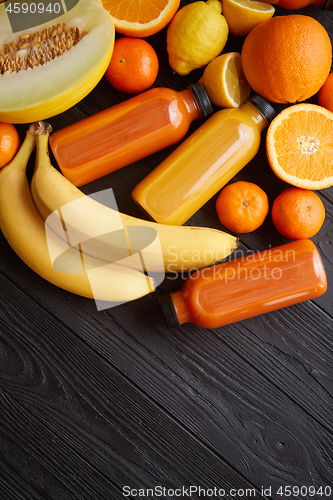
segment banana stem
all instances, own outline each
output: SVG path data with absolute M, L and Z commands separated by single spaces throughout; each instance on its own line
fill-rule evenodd
M 36 168 L 37 166 L 50 162 L 48 145 L 49 135 L 52 131 L 51 125 L 46 122 L 40 121 L 30 126 L 31 132 L 34 134 L 37 148 Z

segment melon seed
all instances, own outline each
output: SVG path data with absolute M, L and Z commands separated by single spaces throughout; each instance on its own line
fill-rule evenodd
M 58 23 L 57 25 L 44 29 L 41 33 L 39 32 L 33 34 L 27 33 L 19 36 L 18 42 L 11 42 L 4 45 L 3 50 L 0 49 L 0 76 L 6 72 L 17 72 L 43 64 L 59 56 L 76 44 L 88 33 L 82 32 L 76 27 L 68 29 L 67 25 Z

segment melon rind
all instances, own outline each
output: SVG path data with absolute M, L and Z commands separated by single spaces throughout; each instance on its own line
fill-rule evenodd
M 65 111 L 79 102 L 94 88 L 103 76 L 108 66 L 112 55 L 115 37 L 115 31 L 112 19 L 108 12 L 93 0 L 80 0 L 72 10 L 55 20 L 32 29 L 8 34 L 8 19 L 4 5 L 0 5 L 0 48 L 6 43 L 17 40 L 21 34 L 41 31 L 46 27 L 61 23 L 66 23 L 68 27 L 78 27 L 81 32 L 88 31 L 87 35 L 77 44 L 60 56 L 42 65 L 15 73 L 6 73 L 0 76 L 0 121 L 12 123 L 29 123 L 50 118 Z

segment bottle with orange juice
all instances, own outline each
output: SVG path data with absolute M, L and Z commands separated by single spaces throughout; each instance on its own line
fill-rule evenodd
M 50 137 L 50 145 L 57 162 L 64 176 L 76 186 L 80 186 L 85 184 L 170 146 L 181 140 L 186 134 L 192 122 L 200 118 L 205 119 L 213 113 L 212 105 L 203 86 L 198 82 L 181 91 L 177 91 L 167 88 L 154 88 L 137 95 L 116 105 L 55 132 Z
M 209 118 L 179 146 L 155 169 L 135 187 L 132 194 L 134 201 L 153 219 L 162 224 L 182 225 L 240 171 L 257 154 L 261 140 L 261 133 L 268 125 L 275 115 L 273 107 L 258 94 L 254 94 L 239 108 L 228 108 L 217 111 Z
M 199 270 L 191 274 L 179 291 L 160 295 L 160 302 L 167 325 L 171 328 L 190 322 L 205 328 L 216 328 L 318 297 L 325 293 L 327 289 L 327 279 L 323 263 L 317 248 L 310 239 L 299 240 L 220 264 Z

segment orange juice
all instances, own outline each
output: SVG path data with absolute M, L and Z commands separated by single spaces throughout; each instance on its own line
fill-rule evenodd
M 153 219 L 162 224 L 182 225 L 247 164 L 256 154 L 259 148 L 261 140 L 261 132 L 267 127 L 270 120 L 274 115 L 274 110 L 261 96 L 254 96 L 237 109 L 229 108 L 218 111 L 209 118 L 158 166 L 144 179 L 137 185 L 132 194 L 134 201 Z
M 193 121 L 200 118 L 207 118 L 213 111 L 212 106 L 204 89 L 200 83 L 194 83 L 181 92 L 165 88 L 154 88 L 62 129 L 56 132 L 50 136 L 50 145 L 56 160 L 64 176 L 77 186 L 85 184 L 150 155 L 179 141 L 184 137 Z
M 317 297 L 325 293 L 327 286 L 327 278 L 321 257 L 317 249 L 311 240 L 306 239 L 295 241 L 221 264 L 205 268 L 195 272 L 186 280 L 180 291 L 169 294 L 162 295 L 160 301 L 168 327 L 174 327 L 184 323 L 190 322 L 205 328 L 215 328 L 262 314 Z

